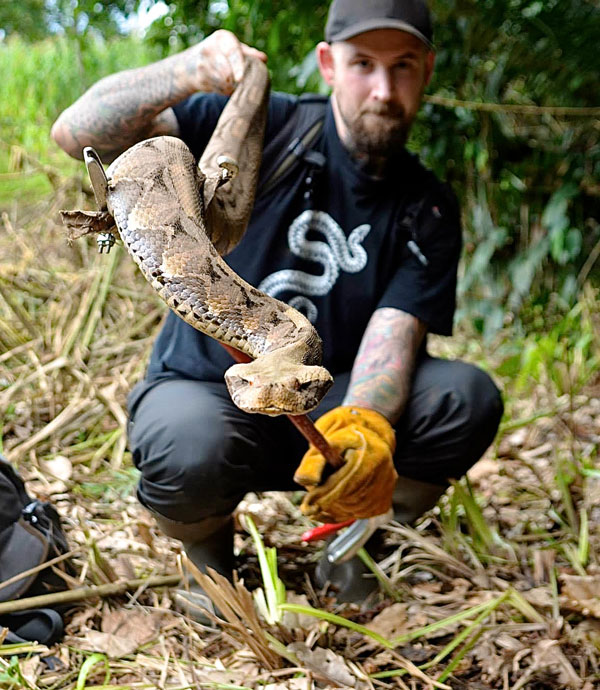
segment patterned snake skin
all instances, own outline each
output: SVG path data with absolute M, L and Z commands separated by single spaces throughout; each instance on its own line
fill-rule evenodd
M 252 210 L 261 158 L 269 84 L 266 67 L 260 61 L 248 59 L 244 78 L 228 102 L 197 168 L 193 155 L 179 138 L 158 137 L 140 142 L 124 152 L 107 168 L 106 213 L 62 212 L 72 239 L 91 232 L 104 232 L 115 224 L 122 240 L 145 277 L 170 308 L 194 328 L 249 355 L 255 361 L 228 368 L 225 379 L 234 403 L 245 411 L 270 415 L 303 414 L 315 408 L 331 385 L 331 374 L 320 365 L 323 345 L 313 326 L 300 312 L 254 288 L 233 272 L 221 257 L 235 247 L 243 235 Z M 103 197 L 97 181 L 92 177 L 97 199 Z

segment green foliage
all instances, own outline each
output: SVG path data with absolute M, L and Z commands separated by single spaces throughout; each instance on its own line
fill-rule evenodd
M 251 2 L 247 0 L 231 0 L 224 2 L 181 0 L 170 4 L 168 13 L 152 25 L 147 36 L 148 41 L 162 46 L 164 51 L 185 48 L 220 28 L 232 31 L 244 42 L 264 51 L 268 55 L 274 89 L 296 92 L 304 90 L 319 90 L 321 86 L 317 73 L 313 50 L 316 43 L 322 39 L 328 4 L 313 0 L 292 4 L 278 0 Z
M 283 581 L 279 578 L 277 570 L 277 553 L 275 547 L 265 547 L 261 536 L 255 524 L 250 515 L 245 515 L 245 521 L 252 537 L 258 557 L 263 584 L 263 588 L 256 589 L 253 593 L 254 600 L 258 610 L 269 625 L 281 622 L 281 612 L 278 607 L 286 601 L 286 590 Z
M 0 682 L 7 690 L 27 688 L 31 687 L 22 674 L 19 663 L 18 656 L 11 656 L 10 661 L 6 668 L 0 673 Z
M 54 167 L 73 173 L 79 165 L 66 157 L 50 139 L 50 129 L 57 116 L 98 79 L 119 70 L 146 64 L 161 57 L 161 49 L 130 37 L 100 41 L 92 39 L 83 44 L 76 40 L 57 37 L 30 44 L 16 35 L 0 45 L 0 73 L 10 76 L 3 82 L 3 97 L 0 101 L 0 173 L 2 180 L 0 187 L 0 207 L 5 208 L 18 200 L 30 202 L 41 199 L 53 191 L 51 179 Z M 49 163 L 53 168 L 47 169 Z
M 23 0 L 18 3 L 6 2 L 0 3 L 0 31 L 6 36 L 17 34 L 29 41 L 37 41 L 51 34 L 65 34 L 71 36 L 83 37 L 89 34 L 105 36 L 126 32 L 126 19 L 139 9 L 141 2 L 136 0 Z
M 600 8 L 586 0 L 569 2 L 524 0 L 430 0 L 435 20 L 436 72 L 427 93 L 446 99 L 445 103 L 426 101 L 416 124 L 410 144 L 431 168 L 452 184 L 462 203 L 465 232 L 464 270 L 460 280 L 458 318 L 488 338 L 506 324 L 529 320 L 531 306 L 545 307 L 557 297 L 564 310 L 572 306 L 585 278 L 599 275 L 587 257 L 597 251 L 600 235 L 598 216 L 600 149 L 597 133 L 597 115 L 562 114 L 552 110 L 514 111 L 500 106 L 492 111 L 480 109 L 494 103 L 522 107 L 598 107 L 596 86 L 600 55 L 594 48 L 600 29 Z M 156 1 L 122 0 L 107 2 L 58 0 L 54 3 L 26 0 L 23 5 L 5 3 L 0 10 L 0 27 L 9 35 L 18 30 L 29 40 L 37 40 L 50 30 L 75 37 L 73 41 L 57 40 L 30 46 L 22 40 L 0 45 L 0 66 L 9 77 L 8 96 L 0 104 L 0 123 L 4 139 L 43 157 L 48 149 L 48 130 L 54 117 L 100 76 L 127 67 L 146 63 L 197 42 L 217 28 L 231 29 L 242 40 L 267 52 L 274 88 L 293 92 L 325 90 L 317 71 L 313 47 L 322 37 L 328 3 L 310 0 L 292 5 L 278 0 L 179 0 L 166 4 L 166 13 L 150 26 L 142 43 L 131 38 L 114 40 L 140 5 L 151 7 Z
M 600 368 L 600 360 L 597 347 L 597 337 L 594 324 L 590 317 L 587 307 L 589 303 L 582 299 L 560 319 L 555 323 L 544 323 L 540 317 L 539 327 L 534 320 L 532 332 L 518 344 L 518 352 L 506 359 L 499 371 L 500 374 L 514 377 L 516 393 L 521 394 L 534 383 L 541 384 L 553 391 L 559 397 L 565 394 L 573 396 L 592 380 Z M 541 315 L 541 308 L 537 307 L 534 311 Z
M 33 41 L 43 39 L 47 32 L 46 19 L 46 4 L 44 0 L 23 0 L 19 3 L 5 2 L 0 3 L 0 30 L 5 35 L 10 35 L 16 33 L 26 36 Z
M 534 300 L 546 305 L 551 294 L 558 292 L 566 305 L 573 304 L 580 285 L 580 271 L 585 259 L 599 239 L 597 174 L 600 169 L 600 152 L 594 117 L 560 116 L 550 111 L 527 114 L 500 109 L 493 112 L 477 111 L 477 103 L 498 103 L 522 106 L 598 106 L 594 84 L 600 65 L 600 55 L 591 48 L 600 28 L 600 11 L 592 2 L 532 2 L 528 0 L 454 0 L 431 2 L 436 18 L 437 63 L 430 93 L 473 103 L 468 109 L 464 107 L 444 108 L 427 102 L 417 128 L 421 154 L 437 173 L 451 181 L 463 204 L 466 231 L 465 272 L 460 286 L 461 306 L 459 317 L 468 317 L 479 332 L 489 336 Z
M 82 45 L 75 41 L 64 38 L 47 39 L 32 45 L 17 36 L 0 45 L 0 73 L 10 76 L 3 83 L 3 97 L 0 101 L 0 126 L 1 138 L 10 145 L 18 144 L 37 157 L 44 157 L 50 145 L 49 132 L 53 120 L 80 95 L 100 78 L 119 70 L 142 65 L 159 58 L 160 50 L 132 38 L 105 41 L 91 40 Z

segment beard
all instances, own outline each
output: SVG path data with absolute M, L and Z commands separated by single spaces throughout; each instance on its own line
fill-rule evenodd
M 400 106 L 394 106 L 386 104 L 372 104 L 368 106 L 363 106 L 357 113 L 349 114 L 338 100 L 338 107 L 341 118 L 347 130 L 347 136 L 344 143 L 354 157 L 367 163 L 375 163 L 380 164 L 399 155 L 404 150 L 412 123 L 406 116 L 404 109 Z

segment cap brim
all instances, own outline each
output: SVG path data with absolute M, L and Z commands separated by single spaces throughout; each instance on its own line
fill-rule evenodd
M 400 20 L 391 18 L 379 18 L 358 22 L 350 27 L 336 33 L 328 38 L 329 42 L 346 40 L 360 34 L 370 31 L 380 29 L 396 29 L 411 34 L 420 40 L 431 50 L 435 49 L 433 43 L 428 39 L 417 29 L 413 26 Z

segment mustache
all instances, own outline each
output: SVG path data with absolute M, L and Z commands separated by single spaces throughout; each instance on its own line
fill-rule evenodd
M 373 104 L 366 107 L 361 108 L 360 113 L 361 116 L 370 114 L 391 119 L 404 120 L 405 116 L 404 108 L 400 106 L 381 104 Z

